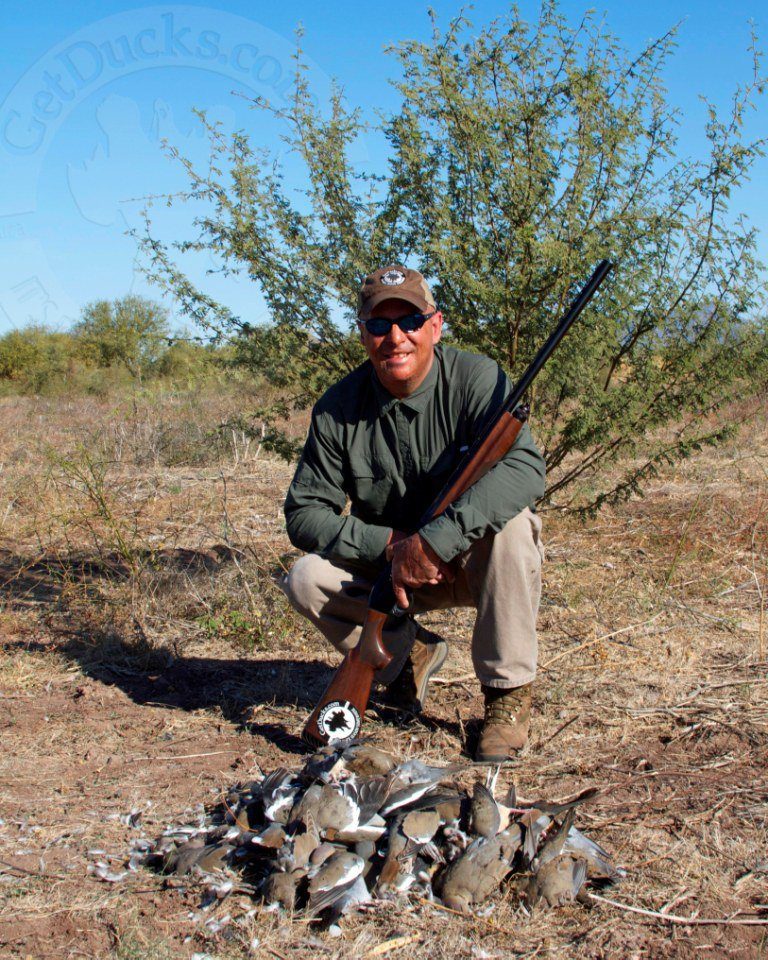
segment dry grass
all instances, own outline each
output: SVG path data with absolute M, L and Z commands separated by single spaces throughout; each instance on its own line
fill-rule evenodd
M 508 772 L 523 795 L 560 795 L 595 783 L 602 791 L 580 821 L 629 871 L 613 900 L 659 913 L 740 921 L 720 926 L 673 924 L 601 903 L 526 916 L 510 888 L 488 917 L 470 921 L 416 902 L 381 907 L 345 921 L 340 941 L 319 933 L 307 922 L 257 914 L 248 898 L 232 897 L 203 912 L 194 889 L 162 890 L 160 879 L 142 873 L 117 886 L 100 883 L 86 873 L 94 848 L 119 856 L 141 831 L 153 836 L 167 823 L 217 800 L 224 788 L 256 768 L 298 763 L 302 721 L 328 676 L 330 658 L 314 634 L 290 613 L 272 580 L 293 557 L 282 527 L 281 500 L 292 469 L 215 430 L 240 405 L 237 400 L 169 399 L 156 405 L 3 400 L 0 433 L 0 681 L 4 748 L 0 763 L 0 956 L 178 958 L 203 951 L 215 957 L 361 957 L 389 939 L 388 956 L 760 957 L 768 954 L 768 927 L 743 924 L 765 917 L 767 764 L 768 431 L 764 414 L 724 450 L 702 453 L 659 479 L 644 498 L 605 512 L 588 525 L 551 513 L 544 518 L 548 555 L 540 627 L 542 664 L 532 743 Z M 398 753 L 447 762 L 460 756 L 481 703 L 469 660 L 467 612 L 433 614 L 429 622 L 452 640 L 452 655 L 422 723 L 401 729 L 372 714 L 368 728 L 376 741 Z M 219 930 L 209 920 L 233 918 Z M 142 813 L 134 827 L 125 815 Z

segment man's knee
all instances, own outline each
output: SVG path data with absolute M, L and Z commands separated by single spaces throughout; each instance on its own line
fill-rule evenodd
M 510 520 L 494 538 L 494 547 L 502 552 L 526 556 L 533 556 L 540 562 L 543 557 L 543 550 L 541 540 L 541 521 L 538 515 L 526 508 Z
M 290 571 L 282 577 L 280 585 L 291 605 L 300 613 L 305 616 L 317 613 L 318 608 L 322 601 L 322 592 L 320 588 L 321 576 L 323 568 L 328 562 L 316 554 L 307 554 L 296 561 Z
M 483 584 L 491 583 L 494 587 L 499 584 L 511 585 L 516 579 L 523 578 L 528 582 L 540 577 L 542 550 L 540 537 L 541 521 L 532 511 L 525 509 L 512 519 L 496 534 L 489 534 L 474 543 L 468 554 L 465 568 L 474 591 L 481 589 Z

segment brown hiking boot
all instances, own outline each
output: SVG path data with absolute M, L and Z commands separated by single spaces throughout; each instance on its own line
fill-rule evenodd
M 512 758 L 527 742 L 530 724 L 532 683 L 511 689 L 497 689 L 483 686 L 482 690 L 485 698 L 485 711 L 484 722 L 474 760 L 481 762 L 502 762 Z
M 399 674 L 386 688 L 383 699 L 388 706 L 415 714 L 421 712 L 427 699 L 428 684 L 431 677 L 438 672 L 447 657 L 448 645 L 440 636 L 418 626 L 417 635 L 409 654 Z

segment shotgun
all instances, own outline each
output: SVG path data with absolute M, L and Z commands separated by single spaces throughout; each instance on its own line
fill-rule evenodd
M 305 725 L 302 737 L 310 746 L 319 746 L 351 739 L 358 735 L 367 706 L 375 673 L 388 665 L 392 658 L 383 643 L 382 631 L 389 616 L 403 616 L 406 612 L 398 607 L 392 588 L 390 562 L 375 581 L 370 595 L 368 609 L 358 645 L 347 654 Z M 458 465 L 419 523 L 418 530 L 439 515 L 497 463 L 513 445 L 529 413 L 529 405 L 520 403 L 532 382 L 570 327 L 590 300 L 612 267 L 612 263 L 604 259 L 597 266 L 588 280 L 507 399 L 495 413 Z

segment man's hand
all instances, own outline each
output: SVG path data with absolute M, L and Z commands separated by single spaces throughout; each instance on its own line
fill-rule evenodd
M 386 549 L 386 558 L 392 562 L 392 579 L 393 589 L 398 605 L 405 610 L 409 605 L 406 588 L 414 589 L 427 584 L 434 585 L 447 581 L 451 582 L 456 578 L 449 564 L 444 562 L 418 533 L 402 538 L 398 531 L 394 531 L 389 545 Z
M 402 531 L 393 529 L 387 542 L 386 558 L 387 560 L 391 559 L 389 551 L 389 547 L 400 542 L 408 537 L 408 534 Z

